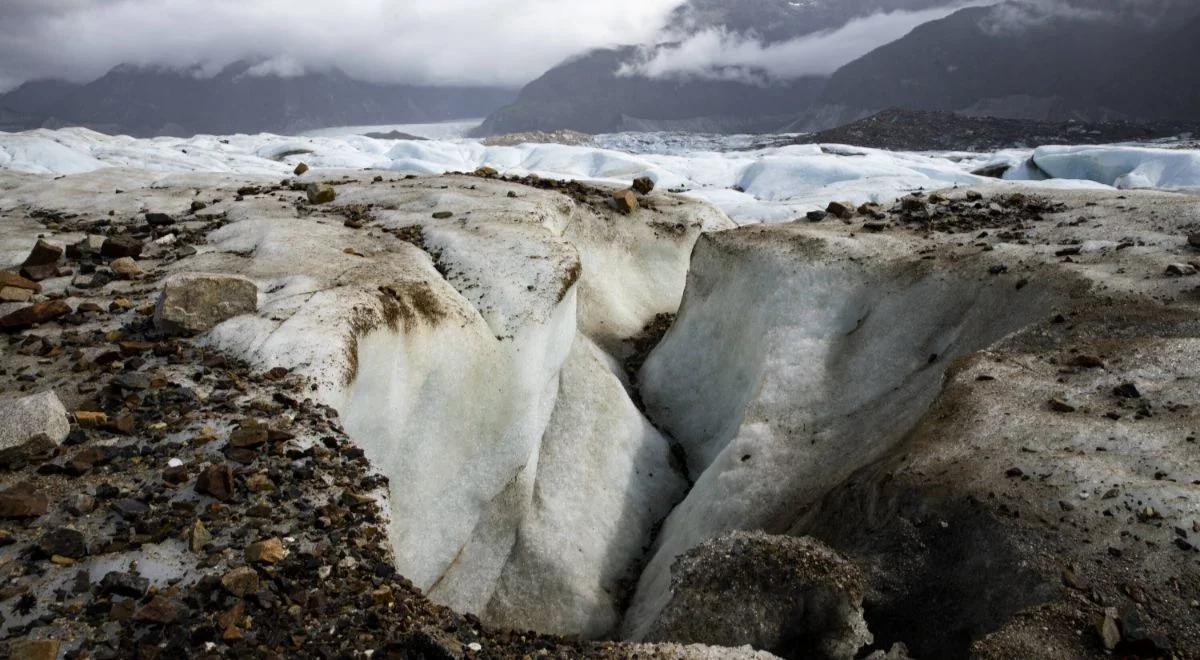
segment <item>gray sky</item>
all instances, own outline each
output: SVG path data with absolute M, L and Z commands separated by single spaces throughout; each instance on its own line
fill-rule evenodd
M 92 80 L 120 63 L 182 67 L 200 65 L 209 73 L 246 57 L 269 57 L 258 71 L 285 73 L 336 66 L 359 78 L 385 82 L 522 86 L 569 56 L 603 46 L 649 44 L 663 34 L 667 15 L 685 0 L 0 0 L 0 92 L 33 78 L 60 77 L 78 81 Z M 927 22 L 968 4 L 990 4 L 1000 0 L 947 0 L 947 7 L 925 11 L 885 13 L 857 20 L 842 28 L 783 43 L 764 44 L 746 36 L 711 30 L 686 38 L 679 46 L 649 55 L 624 73 L 654 76 L 712 76 L 760 79 L 764 72 L 773 79 L 828 73 Z M 1064 14 L 1112 15 L 1114 8 L 1137 8 L 1137 13 L 1157 14 L 1163 8 L 1200 0 L 1017 0 L 1027 5 L 996 14 L 997 30 Z
M 276 58 L 271 66 L 281 71 L 335 65 L 354 75 L 372 80 L 444 84 L 453 83 L 523 85 L 569 56 L 600 46 L 643 43 L 659 32 L 667 15 L 681 0 L 0 0 L 0 91 L 35 77 L 64 77 L 79 81 L 91 80 L 120 63 L 189 66 L 200 62 L 216 68 L 247 56 L 264 55 Z

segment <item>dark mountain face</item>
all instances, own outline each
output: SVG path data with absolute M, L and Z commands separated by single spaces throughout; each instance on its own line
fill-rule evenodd
M 765 130 L 779 121 L 775 116 L 791 114 L 796 107 L 808 104 L 819 95 L 824 80 L 812 78 L 796 80 L 786 85 L 761 86 L 729 81 L 678 78 L 649 79 L 641 76 L 621 76 L 616 73 L 622 64 L 635 56 L 636 49 L 601 50 L 558 66 L 523 89 L 516 103 L 494 113 L 480 129 L 482 135 L 538 130 L 570 129 L 591 133 L 618 131 L 636 124 L 667 126 L 686 120 L 708 118 L 724 129 L 751 131 Z
M 0 118 L 7 110 L 7 130 L 82 125 L 112 133 L 124 133 L 136 136 L 247 133 L 265 132 L 292 133 L 326 126 L 418 122 L 483 116 L 513 99 L 513 91 L 493 88 L 424 87 L 405 85 L 381 85 L 353 79 L 338 71 L 286 77 L 251 74 L 252 64 L 241 62 L 228 67 L 215 76 L 205 77 L 197 72 L 123 66 L 86 85 L 49 81 L 27 83 L 0 98 Z
M 841 68 L 829 81 L 822 100 L 825 104 L 868 110 L 896 107 L 923 110 L 945 110 L 993 116 L 1047 120 L 1080 119 L 1189 119 L 1175 112 L 1166 115 L 1127 101 L 1130 93 L 1139 83 L 1162 75 L 1195 76 L 1195 33 L 1175 37 L 1179 20 L 1200 11 L 1190 3 L 1149 0 L 1145 3 L 1079 0 L 1045 11 L 1023 2 L 1008 2 L 992 7 L 965 9 L 946 18 L 920 26 L 909 35 Z M 1155 59 L 1149 54 L 1173 47 L 1179 53 Z M 1131 72 L 1130 62 L 1148 62 Z M 1192 48 L 1191 59 L 1176 59 Z
M 685 126 L 723 132 L 754 132 L 775 130 L 789 124 L 818 98 L 826 79 L 810 77 L 760 84 L 696 77 L 665 76 L 657 78 L 618 75 L 621 66 L 647 54 L 643 49 L 629 48 L 599 50 L 564 62 L 524 88 L 515 103 L 491 115 L 478 132 L 481 136 L 521 131 L 570 129 L 593 133 L 635 129 L 670 128 Z M 779 42 L 843 26 L 851 20 L 884 11 L 915 10 L 944 5 L 945 0 L 692 0 L 674 11 L 663 34 L 677 40 L 708 29 L 717 29 L 769 43 Z

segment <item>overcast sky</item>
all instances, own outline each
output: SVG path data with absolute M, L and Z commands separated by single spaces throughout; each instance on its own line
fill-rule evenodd
M 63 77 L 79 81 L 91 80 L 120 63 L 186 66 L 204 62 L 215 68 L 249 56 L 266 55 L 277 58 L 272 65 L 281 70 L 335 65 L 356 76 L 377 80 L 446 84 L 452 83 L 524 85 L 565 58 L 596 47 L 647 42 L 662 28 L 667 15 L 681 0 L 0 0 L 0 91 L 32 78 Z

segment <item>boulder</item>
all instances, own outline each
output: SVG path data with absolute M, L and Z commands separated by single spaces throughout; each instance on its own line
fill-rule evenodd
M 640 195 L 646 195 L 652 192 L 655 187 L 655 181 L 649 177 L 643 176 L 633 180 L 631 188 L 633 191 Z
M 217 274 L 190 273 L 173 276 L 166 283 L 155 308 L 154 321 L 159 330 L 168 334 L 190 335 L 206 332 L 224 321 L 240 315 L 257 312 L 257 285 L 245 277 Z
M 30 253 L 22 264 L 20 271 L 21 275 L 30 280 L 39 281 L 54 277 L 57 272 L 57 266 L 63 255 L 64 248 L 39 239 Z
M 864 578 L 855 566 L 815 539 L 768 535 L 760 532 L 733 532 L 705 543 L 679 557 L 672 566 L 671 598 L 650 629 L 647 641 L 664 641 L 734 647 L 749 645 L 785 657 L 853 659 L 860 648 L 874 641 L 863 617 Z
M 295 176 L 300 176 L 308 172 L 310 168 L 307 164 L 302 162 L 296 166 L 293 172 Z
M 636 195 L 630 188 L 613 193 L 613 200 L 618 210 L 622 213 L 628 214 L 633 212 L 640 206 Z
M 312 183 L 307 186 L 306 190 L 307 198 L 310 204 L 325 204 L 334 201 L 337 195 L 335 190 L 332 186 L 325 184 Z
M 56 445 L 60 445 L 70 432 L 70 425 L 65 408 L 54 392 L 49 390 L 44 392 L 20 398 L 0 401 L 0 450 L 6 450 L 23 446 L 36 436 L 44 435 Z
M 157 227 L 163 227 L 172 225 L 176 222 L 173 217 L 165 213 L 147 212 L 145 215 L 145 220 L 150 226 Z M 198 202 L 193 202 L 193 208 L 196 203 Z

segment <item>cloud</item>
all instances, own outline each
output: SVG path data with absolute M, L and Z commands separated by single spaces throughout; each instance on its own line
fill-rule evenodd
M 956 3 L 926 10 L 883 12 L 853 20 L 842 27 L 805 36 L 789 41 L 766 44 L 759 40 L 719 29 L 704 30 L 676 44 L 657 48 L 643 48 L 641 58 L 622 67 L 619 74 L 628 76 L 729 79 L 764 85 L 774 80 L 788 80 L 806 76 L 824 76 L 884 45 L 904 36 L 923 23 L 939 19 L 967 6 L 991 4 L 996 0 L 977 0 Z
M 1058 20 L 1095 22 L 1099 21 L 1118 22 L 1124 25 L 1151 26 L 1194 9 L 1194 0 L 1012 0 L 995 8 L 981 26 L 992 35 L 1002 36 L 1044 26 Z
M 78 81 L 92 80 L 120 63 L 181 67 L 201 66 L 207 72 L 246 57 L 267 59 L 264 70 L 287 72 L 338 67 L 355 76 L 376 81 L 451 84 L 522 85 L 569 56 L 600 46 L 647 43 L 661 30 L 668 14 L 683 0 L 340 0 L 331 3 L 326 0 L 0 0 L 0 90 L 33 78 L 60 77 Z

